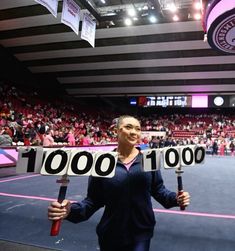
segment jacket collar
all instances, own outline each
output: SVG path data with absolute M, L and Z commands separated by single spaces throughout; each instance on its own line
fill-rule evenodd
M 142 157 L 141 148 L 140 147 L 136 147 L 137 150 L 138 148 L 139 152 L 134 162 L 135 163 L 140 163 L 142 161 Z M 117 163 L 123 164 L 118 158 Z M 112 151 L 116 152 L 117 148 L 116 148 Z

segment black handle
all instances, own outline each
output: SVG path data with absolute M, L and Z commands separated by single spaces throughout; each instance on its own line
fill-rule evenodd
M 177 177 L 178 187 L 178 195 L 182 195 L 183 193 L 183 187 L 182 176 L 178 175 Z M 180 206 L 180 210 L 185 210 L 185 206 Z

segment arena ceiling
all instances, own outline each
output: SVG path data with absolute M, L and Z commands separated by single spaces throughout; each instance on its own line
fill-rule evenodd
M 235 93 L 235 56 L 222 53 L 211 49 L 207 42 L 203 42 L 204 36 L 201 21 L 193 21 L 192 5 L 194 0 L 175 1 L 181 5 L 180 16 L 180 21 L 173 22 L 169 13 L 163 9 L 163 3 L 170 0 L 133 1 L 129 0 L 106 0 L 107 4 L 102 4 L 99 0 L 94 0 L 91 5 L 85 0 L 75 1 L 82 7 L 84 12 L 88 10 L 97 19 L 97 26 L 95 42 L 95 48 L 91 47 L 88 42 L 80 39 L 80 34 L 76 35 L 72 30 L 61 22 L 62 1 L 59 2 L 58 14 L 57 19 L 44 7 L 32 0 L 0 0 L 0 36 L 1 52 L 15 57 L 21 66 L 21 72 L 31 72 L 36 81 L 31 80 L 33 86 L 37 82 L 43 88 L 58 90 L 62 89 L 74 97 L 103 96 L 134 96 L 168 94 L 215 93 Z M 123 19 L 129 5 L 141 10 L 138 15 L 138 20 L 134 21 L 134 26 L 124 26 Z M 9 66 L 6 62 L 2 60 L 1 75 L 13 75 L 14 64 Z M 151 13 L 157 14 L 158 23 L 150 24 L 147 18 Z M 148 5 L 148 11 L 144 9 L 144 5 Z

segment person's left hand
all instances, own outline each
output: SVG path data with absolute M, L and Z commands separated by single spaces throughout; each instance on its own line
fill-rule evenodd
M 190 196 L 188 192 L 183 191 L 183 193 L 181 194 L 178 193 L 177 196 L 177 201 L 179 205 L 180 206 L 187 207 L 190 203 Z

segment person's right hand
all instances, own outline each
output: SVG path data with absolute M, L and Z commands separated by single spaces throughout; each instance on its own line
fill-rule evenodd
M 48 219 L 53 221 L 58 220 L 64 219 L 69 215 L 71 208 L 71 204 L 69 200 L 65 200 L 61 203 L 55 201 L 50 204 L 48 208 Z

